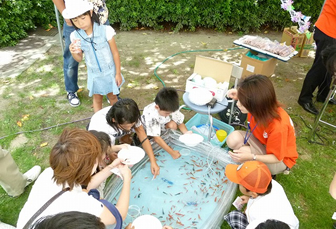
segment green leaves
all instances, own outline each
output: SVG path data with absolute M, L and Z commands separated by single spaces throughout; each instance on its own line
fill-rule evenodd
M 217 30 L 225 30 L 230 27 L 233 31 L 241 31 L 245 32 L 258 31 L 260 27 L 268 25 L 276 29 L 281 29 L 292 24 L 290 17 L 287 12 L 281 9 L 279 0 L 247 0 L 243 1 L 223 0 L 206 0 L 202 1 L 196 0 L 148 0 L 140 2 L 136 0 L 129 0 L 127 1 L 107 1 L 107 5 L 110 10 L 109 20 L 113 23 L 120 23 L 121 30 L 129 30 L 138 27 L 150 27 L 155 29 L 160 28 L 167 23 L 176 25 L 174 31 L 184 29 L 192 31 L 199 27 L 210 28 Z M 297 3 L 295 7 L 305 15 L 312 16 L 311 22 L 317 21 L 318 13 L 323 5 L 323 0 L 308 0 L 303 4 Z
M 0 6 L 0 47 L 8 46 L 12 46 L 16 45 L 17 41 L 27 36 L 27 31 L 33 29 L 37 26 L 42 26 L 46 28 L 49 24 L 56 25 L 55 21 L 55 17 L 54 8 L 52 1 L 48 0 L 33 0 L 29 1 L 23 0 L 15 0 L 11 1 L 1 1 Z
M 136 28 L 147 27 L 157 29 L 161 29 L 168 24 L 173 25 L 175 33 L 183 29 L 185 30 L 194 31 L 198 28 L 210 28 L 215 30 L 222 31 L 229 29 L 235 31 L 246 33 L 254 31 L 258 31 L 264 26 L 270 26 L 270 28 L 280 30 L 293 24 L 287 11 L 281 9 L 279 0 L 246 0 L 242 1 L 226 0 L 150 0 L 143 1 L 132 0 L 117 0 L 113 1 L 105 1 L 109 10 L 109 19 L 111 24 L 119 24 L 121 30 L 130 30 Z M 53 2 L 50 0 L 14 0 L 12 1 L 0 1 L 0 47 L 15 45 L 18 40 L 27 36 L 26 31 L 37 26 L 41 26 L 47 29 L 49 24 L 56 26 L 56 22 Z M 312 17 L 310 21 L 314 24 L 318 17 L 324 0 L 307 0 L 303 3 L 299 1 L 294 1 L 294 6 L 297 11 L 301 11 L 304 15 Z

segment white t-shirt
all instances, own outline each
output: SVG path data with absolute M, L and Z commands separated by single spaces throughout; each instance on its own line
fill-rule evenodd
M 119 132 L 117 131 L 107 123 L 106 119 L 106 115 L 108 112 L 112 107 L 111 105 L 100 110 L 93 115 L 90 121 L 90 124 L 88 130 L 94 130 L 104 132 L 110 136 L 111 141 L 112 145 L 114 145 L 116 139 L 121 137 L 128 133 L 128 132 L 121 130 Z M 140 119 L 135 125 L 136 128 L 141 126 L 141 124 Z
M 264 196 L 259 196 L 254 199 L 250 198 L 247 204 L 246 214 L 249 224 L 245 229 L 253 229 L 263 222 L 269 219 L 273 219 L 276 220 L 281 221 L 288 224 L 291 229 L 299 229 L 299 222 L 293 211 L 292 207 L 281 185 L 276 181 L 272 179 L 272 188 L 271 193 Z
M 145 127 L 147 135 L 150 136 L 161 136 L 161 132 L 165 131 L 165 125 L 172 120 L 173 121 L 177 123 L 177 125 L 183 124 L 184 116 L 179 110 L 172 112 L 169 116 L 165 117 L 160 115 L 158 111 L 155 107 L 156 103 L 155 102 L 150 104 L 144 108 L 143 114 L 141 117 Z
M 103 204 L 83 191 L 80 185 L 76 185 L 71 191 L 67 191 L 60 196 L 45 209 L 37 218 L 38 219 L 44 216 L 53 215 L 63 212 L 76 211 L 88 213 L 94 215 L 98 217 L 102 214 L 103 210 Z M 43 171 L 35 182 L 30 193 L 27 201 L 21 211 L 19 215 L 17 225 L 17 229 L 21 229 L 36 212 L 49 200 L 56 194 L 62 190 L 62 186 L 56 184 L 52 178 L 54 173 L 50 167 Z
M 99 26 L 104 26 L 106 30 L 106 37 L 107 41 L 111 40 L 116 34 L 115 30 L 109 25 L 101 25 Z M 75 33 L 76 33 L 78 32 L 74 31 L 70 34 L 70 39 L 72 43 L 75 39 Z M 87 36 L 91 37 L 93 35 L 91 34 Z

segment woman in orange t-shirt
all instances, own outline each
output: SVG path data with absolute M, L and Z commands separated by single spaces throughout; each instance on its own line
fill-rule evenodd
M 236 103 L 242 113 L 248 113 L 248 129 L 244 131 L 237 130 L 230 134 L 227 139 L 227 145 L 233 150 L 228 153 L 234 161 L 242 163 L 246 161 L 255 160 L 260 161 L 266 164 L 273 175 L 287 171 L 295 165 L 298 154 L 296 148 L 296 140 L 294 127 L 291 119 L 284 109 L 280 107 L 280 105 L 276 98 L 275 90 L 271 81 L 266 76 L 260 75 L 251 75 L 243 80 L 238 86 L 238 89 L 230 89 L 227 96 L 239 101 Z

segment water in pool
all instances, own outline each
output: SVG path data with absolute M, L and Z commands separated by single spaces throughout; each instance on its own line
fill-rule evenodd
M 179 159 L 173 160 L 170 155 L 163 150 L 160 150 L 156 157 L 158 165 L 160 166 L 160 175 L 154 180 L 150 170 L 150 163 L 148 162 L 133 175 L 131 186 L 130 203 L 131 208 L 125 221 L 125 225 L 131 222 L 139 215 L 149 214 L 158 218 L 163 224 L 178 228 L 200 228 L 204 221 L 209 219 L 213 213 L 217 205 L 224 201 L 222 198 L 225 193 L 228 180 L 224 175 L 225 167 L 217 160 L 213 160 L 211 156 L 207 156 L 196 151 L 185 149 L 177 146 L 173 148 L 182 151 L 183 154 Z M 119 195 L 116 198 L 112 197 L 114 205 Z M 139 209 L 139 212 L 133 208 Z

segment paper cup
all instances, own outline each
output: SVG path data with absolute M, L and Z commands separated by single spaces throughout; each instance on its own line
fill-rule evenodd
M 130 205 L 128 209 L 127 215 L 133 219 L 134 219 L 140 216 L 141 215 L 141 211 L 139 206 L 135 205 Z
M 184 148 L 185 149 L 182 149 L 179 151 L 182 156 L 187 156 L 192 152 L 188 149 Z
M 75 39 L 73 42 L 74 46 L 76 50 L 75 52 L 78 53 L 82 52 L 81 51 L 81 46 L 80 39 Z

